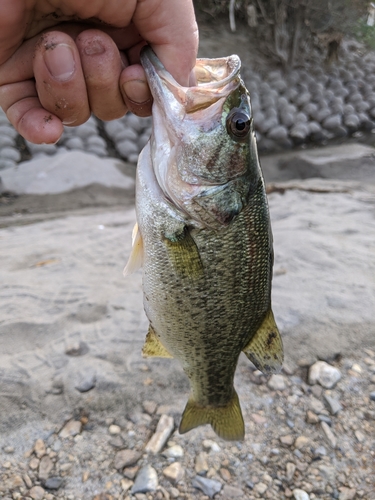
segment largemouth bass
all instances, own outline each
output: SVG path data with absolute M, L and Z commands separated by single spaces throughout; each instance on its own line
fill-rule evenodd
M 273 260 L 272 237 L 265 188 L 257 152 L 249 94 L 240 77 L 240 59 L 236 55 L 218 59 L 198 59 L 195 71 L 198 85 L 187 88 L 180 86 L 166 70 L 151 49 L 147 47 L 140 56 L 153 96 L 153 128 L 150 140 L 140 155 L 137 168 L 136 197 L 137 224 L 133 232 L 133 249 L 124 273 L 129 274 L 143 265 L 144 308 L 150 324 L 143 351 L 144 356 L 174 357 L 180 361 L 191 385 L 191 393 L 180 423 L 179 431 L 183 433 L 208 422 L 220 437 L 227 440 L 239 440 L 244 438 L 244 423 L 238 397 L 233 385 L 235 371 L 240 353 L 244 353 L 264 373 L 277 372 L 281 367 L 283 356 L 282 341 L 271 310 L 271 287 Z

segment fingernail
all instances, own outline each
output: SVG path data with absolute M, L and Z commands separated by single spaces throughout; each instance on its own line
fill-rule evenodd
M 104 53 L 105 51 L 105 49 L 101 43 L 97 40 L 93 40 L 90 44 L 87 45 L 84 49 L 85 54 L 90 56 L 91 55 L 99 55 Z
M 47 67 L 51 75 L 57 80 L 63 82 L 69 80 L 73 74 L 75 70 L 75 64 L 74 55 L 72 49 L 66 44 L 59 44 L 51 48 L 47 48 L 44 54 L 44 60 Z
M 151 94 L 148 86 L 146 82 L 142 80 L 131 80 L 123 84 L 122 88 L 124 93 L 126 94 L 127 98 L 136 103 L 142 104 L 143 103 L 151 98 Z

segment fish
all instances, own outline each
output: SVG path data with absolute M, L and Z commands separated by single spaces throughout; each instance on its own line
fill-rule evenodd
M 218 436 L 225 440 L 243 440 L 246 431 L 238 396 L 234 386 L 234 375 L 241 351 L 262 373 L 276 373 L 281 369 L 283 358 L 282 340 L 271 308 L 271 286 L 274 255 L 269 213 L 264 182 L 258 155 L 249 93 L 240 76 L 241 61 L 237 55 L 213 59 L 197 59 L 195 70 L 197 85 L 190 87 L 179 86 L 149 46 L 141 51 L 141 60 L 153 97 L 151 137 L 139 156 L 136 178 L 136 224 L 133 231 L 131 255 L 124 271 L 125 277 L 143 266 L 143 287 L 144 309 L 149 321 L 149 327 L 142 353 L 144 357 L 176 358 L 190 381 L 191 392 L 179 426 L 179 432 L 183 434 L 201 425 L 210 424 Z

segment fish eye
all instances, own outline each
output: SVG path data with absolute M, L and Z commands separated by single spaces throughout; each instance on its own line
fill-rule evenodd
M 250 130 L 251 126 L 252 118 L 243 111 L 238 109 L 233 109 L 229 114 L 226 121 L 227 130 L 231 137 L 238 142 L 242 142 L 247 136 Z

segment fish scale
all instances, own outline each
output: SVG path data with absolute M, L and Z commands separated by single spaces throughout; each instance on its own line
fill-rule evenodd
M 238 358 L 242 351 L 264 372 L 275 372 L 280 369 L 283 356 L 282 343 L 271 309 L 271 286 L 273 259 L 272 238 L 265 188 L 257 154 L 248 93 L 239 77 L 239 60 L 237 56 L 215 60 L 198 60 L 197 65 L 205 68 L 205 80 L 195 88 L 184 88 L 174 81 L 151 50 L 147 47 L 141 57 L 154 99 L 152 137 L 140 155 L 137 169 L 136 204 L 138 230 L 134 233 L 132 254 L 124 272 L 128 274 L 143 263 L 144 308 L 150 324 L 143 352 L 145 356 L 174 357 L 179 360 L 190 381 L 191 393 L 180 424 L 181 433 L 208 422 L 223 439 L 244 439 L 244 424 L 239 402 L 233 383 Z M 215 155 L 221 160 L 215 169 L 213 159 Z M 207 73 L 212 70 L 212 82 L 207 81 Z M 209 169 L 200 162 L 210 159 Z M 215 71 L 220 71 L 223 79 L 216 78 Z M 194 184 L 189 184 L 185 179 L 194 179 Z M 200 104 L 194 105 L 194 95 Z M 201 148 L 196 147 L 197 136 Z M 225 157 L 228 167 L 225 173 Z M 184 101 L 184 92 L 189 98 Z

